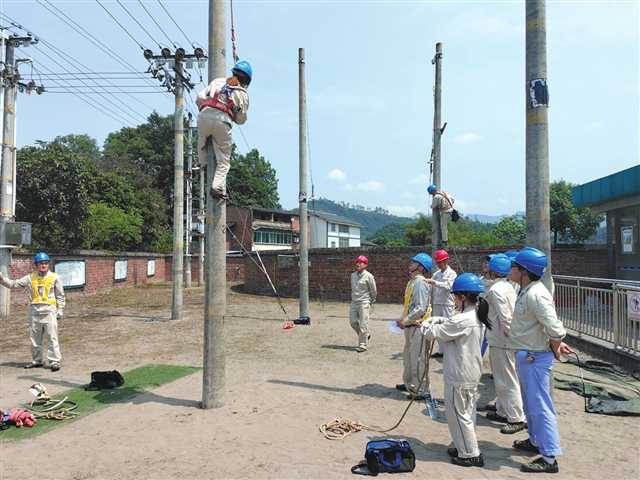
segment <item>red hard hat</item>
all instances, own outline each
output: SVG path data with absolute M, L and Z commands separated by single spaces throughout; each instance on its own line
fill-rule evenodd
M 448 255 L 447 251 L 443 250 L 437 250 L 434 255 L 436 263 L 437 262 L 441 262 L 449 259 L 449 255 Z
M 357 257 L 355 263 L 362 263 L 366 265 L 368 265 L 369 262 L 367 257 L 362 255 L 361 255 Z

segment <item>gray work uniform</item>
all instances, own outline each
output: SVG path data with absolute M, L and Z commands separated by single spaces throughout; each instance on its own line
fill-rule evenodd
M 489 354 L 496 394 L 496 402 L 497 414 L 507 418 L 510 423 L 525 422 L 520 386 L 516 368 L 515 352 L 511 347 L 509 340 L 509 334 L 516 298 L 516 293 L 509 281 L 505 278 L 499 278 L 492 285 L 486 293 L 485 298 L 489 306 L 488 317 L 492 328 L 485 333 L 489 344 Z
M 358 336 L 358 343 L 359 347 L 367 349 L 368 345 L 370 333 L 369 327 L 370 305 L 375 302 L 377 294 L 375 279 L 373 275 L 365 269 L 360 272 L 353 272 L 351 275 L 351 292 L 352 300 L 349 314 L 350 324 Z
M 434 282 L 432 292 L 432 305 L 433 309 L 432 316 L 438 316 L 450 318 L 453 316 L 455 310 L 453 296 L 451 292 L 452 285 L 458 274 L 447 264 L 447 268 L 443 271 L 438 268 L 432 276 Z M 438 351 L 443 354 L 443 348 L 439 344 Z
M 433 317 L 431 321 L 425 322 L 421 328 L 421 333 L 427 338 L 437 340 L 444 349 L 443 366 L 444 394 L 447 422 L 454 446 L 458 451 L 458 456 L 462 458 L 477 457 L 480 453 L 475 431 L 476 413 L 476 403 L 478 396 L 478 386 L 482 372 L 482 359 L 480 353 L 480 344 L 482 333 L 482 325 L 477 318 L 475 306 L 470 306 L 462 313 L 458 313 L 451 318 L 441 317 Z
M 422 275 L 417 275 L 409 281 L 405 290 L 405 303 L 403 308 L 404 334 L 405 340 L 403 352 L 403 382 L 408 392 L 414 395 L 421 394 L 419 387 L 424 376 L 426 365 L 426 356 L 430 346 L 418 329 L 428 313 L 431 294 L 431 288 Z M 423 387 L 427 392 L 430 388 L 429 379 L 425 378 Z
M 61 280 L 55 272 L 48 272 L 43 276 L 35 272 L 14 280 L 9 279 L 0 273 L 0 283 L 8 288 L 24 288 L 29 298 L 30 306 L 28 316 L 28 329 L 31 342 L 32 358 L 33 363 L 43 363 L 43 336 L 47 336 L 48 344 L 47 358 L 50 365 L 59 365 L 61 361 L 61 355 L 58 337 L 58 318 L 63 316 L 65 305 L 65 296 Z M 51 285 L 48 292 L 41 286 L 42 291 L 33 293 L 33 284 L 36 279 L 49 280 Z
M 439 223 L 438 225 L 441 241 L 447 243 L 448 241 L 448 220 L 450 219 L 453 209 L 454 197 L 444 192 L 439 191 L 433 195 L 432 204 L 432 209 L 438 212 Z

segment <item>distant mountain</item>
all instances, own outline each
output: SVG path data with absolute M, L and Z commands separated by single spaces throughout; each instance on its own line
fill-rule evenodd
M 380 207 L 374 208 L 370 208 L 359 205 L 355 205 L 344 202 L 337 202 L 324 198 L 320 198 L 309 202 L 309 208 L 330 213 L 341 216 L 352 221 L 362 224 L 361 235 L 362 239 L 368 239 L 384 227 L 390 224 L 406 224 L 414 222 L 414 218 L 396 216 L 391 214 L 386 210 Z
M 470 220 L 476 221 L 482 223 L 496 224 L 500 222 L 506 215 L 493 216 L 489 215 L 477 214 L 465 214 L 464 216 Z

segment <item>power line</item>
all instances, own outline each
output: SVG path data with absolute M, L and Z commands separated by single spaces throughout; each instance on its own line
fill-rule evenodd
M 144 5 L 141 0 L 138 0 L 141 6 L 149 16 L 158 28 L 165 36 L 171 45 L 175 48 L 177 48 L 176 44 L 172 41 L 164 30 L 154 17 Z
M 145 47 L 131 35 L 131 34 L 111 13 L 99 0 L 96 0 L 96 1 L 114 21 L 143 51 L 145 50 Z
M 166 8 L 161 2 L 160 0 L 157 0 L 158 3 L 169 17 L 175 25 L 183 35 L 189 44 L 194 48 L 195 48 L 194 42 L 191 41 L 184 31 L 169 12 Z
M 134 21 L 149 37 L 152 41 L 154 43 L 160 48 L 162 49 L 162 47 L 160 43 L 155 40 L 155 39 L 148 31 L 137 19 L 134 15 L 132 15 L 128 9 L 122 4 L 120 0 L 116 0 L 116 1 L 121 7 Z

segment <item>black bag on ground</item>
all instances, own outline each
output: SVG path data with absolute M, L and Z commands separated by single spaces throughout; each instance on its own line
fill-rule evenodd
M 358 464 L 352 467 L 351 472 L 357 474 L 376 476 L 380 473 L 399 473 L 412 472 L 415 468 L 415 455 L 409 443 L 405 440 L 385 439 L 387 440 L 376 440 L 368 442 L 365 451 L 365 461 Z
M 451 219 L 453 222 L 457 222 L 460 218 L 460 214 L 459 213 L 456 209 L 452 209 L 451 214 Z
M 122 386 L 125 382 L 123 376 L 116 370 L 111 371 L 95 371 L 91 373 L 91 383 L 85 387 L 85 390 L 94 390 L 111 389 Z

